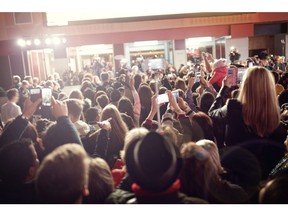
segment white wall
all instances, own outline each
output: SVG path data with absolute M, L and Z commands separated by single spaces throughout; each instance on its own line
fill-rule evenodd
M 68 65 L 69 61 L 68 58 L 56 58 L 52 63 L 52 67 L 51 67 L 53 72 L 58 72 L 60 76 L 61 78 L 63 73 L 63 72 L 68 69 L 69 69 Z
M 187 55 L 186 50 L 174 50 L 174 65 L 176 68 L 177 69 L 179 68 L 181 64 L 182 64 L 186 65 L 187 63 Z
M 230 49 L 232 46 L 239 50 L 240 55 L 241 53 L 240 60 L 244 60 L 248 58 L 249 56 L 249 38 L 247 37 L 243 38 L 238 38 L 232 39 L 234 38 L 228 39 L 226 39 L 225 51 L 225 55 L 228 63 L 230 63 L 229 55 L 230 51 Z

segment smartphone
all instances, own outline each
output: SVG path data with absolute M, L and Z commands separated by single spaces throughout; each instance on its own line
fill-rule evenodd
M 39 88 L 33 88 L 31 89 L 30 90 L 30 99 L 33 103 L 34 102 L 38 99 L 41 98 L 41 89 Z
M 227 77 L 231 77 L 232 75 L 232 86 L 236 86 L 237 85 L 238 73 L 238 68 L 227 68 Z
M 51 106 L 52 93 L 52 89 L 48 88 L 42 88 L 41 92 L 42 96 L 42 105 L 45 106 Z
M 161 94 L 157 96 L 157 103 L 160 104 L 166 103 L 170 101 L 169 100 L 167 93 L 163 93 L 165 94 Z
M 179 91 L 177 90 L 173 91 L 172 92 L 172 93 L 176 100 L 177 103 L 178 101 L 179 95 Z
M 247 70 L 244 68 L 238 68 L 237 79 L 237 83 L 241 83 L 245 72 Z

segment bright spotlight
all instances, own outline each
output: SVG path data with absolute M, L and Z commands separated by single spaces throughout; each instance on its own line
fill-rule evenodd
M 27 40 L 26 43 L 26 45 L 31 46 L 32 43 L 31 40 Z
M 18 45 L 22 47 L 26 46 L 26 43 L 24 39 L 19 39 L 17 42 Z
M 60 40 L 58 37 L 55 37 L 52 39 L 54 44 L 57 45 L 59 45 L 61 41 Z
M 35 39 L 34 42 L 35 45 L 37 46 L 41 44 L 41 41 L 39 39 Z
M 62 43 L 66 43 L 67 41 L 67 39 L 66 38 L 62 38 Z

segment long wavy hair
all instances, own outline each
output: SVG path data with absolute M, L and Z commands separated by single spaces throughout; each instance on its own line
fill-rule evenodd
M 244 75 L 242 83 L 240 87 L 240 91 L 238 99 L 242 105 L 242 113 L 245 124 L 252 129 L 254 133 L 261 137 L 266 137 L 270 135 L 278 126 L 280 122 L 280 110 L 278 104 L 275 87 L 274 79 L 272 73 L 264 67 L 256 66 L 248 69 Z
M 111 139 L 115 139 L 122 145 L 124 145 L 124 140 L 125 136 L 128 131 L 128 129 L 125 123 L 122 119 L 119 111 L 116 107 L 115 105 L 109 104 L 103 110 L 100 116 L 100 121 L 103 121 L 108 119 L 111 118 L 110 122 L 111 124 Z

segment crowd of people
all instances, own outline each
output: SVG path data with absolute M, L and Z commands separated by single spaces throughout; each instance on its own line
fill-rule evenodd
M 0 163 L 0 203 L 43 204 L 224 204 L 288 203 L 285 182 L 288 178 L 287 130 L 288 126 L 288 68 L 281 61 L 281 70 L 278 63 L 270 64 L 267 58 L 258 59 L 254 57 L 247 60 L 246 66 L 234 61 L 230 64 L 224 59 L 214 59 L 210 53 L 202 53 L 202 61 L 197 65 L 183 65 L 177 70 L 172 64 L 163 69 L 142 71 L 136 66 L 116 72 L 102 68 L 95 74 L 87 72 L 82 76 L 80 89 L 74 89 L 68 94 L 62 92 L 63 82 L 56 73 L 47 80 L 39 83 L 39 78 L 26 77 L 21 81 L 20 76 L 13 76 L 13 87 L 6 91 L 7 101 L 1 108 Z M 32 100 L 31 89 L 51 88 L 52 93 L 51 106 L 43 105 L 41 97 Z M 243 79 L 235 83 L 235 76 L 227 74 L 227 68 L 245 68 Z M 160 103 L 159 95 L 165 96 L 168 100 Z

